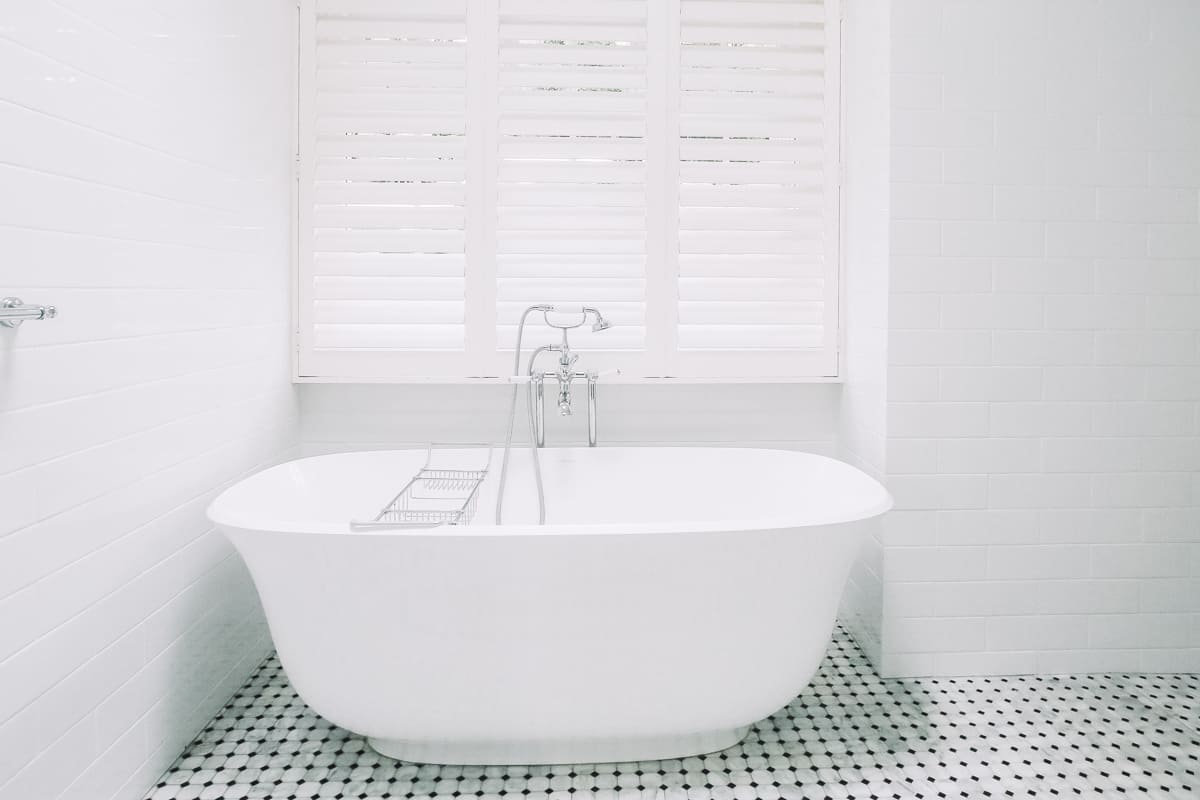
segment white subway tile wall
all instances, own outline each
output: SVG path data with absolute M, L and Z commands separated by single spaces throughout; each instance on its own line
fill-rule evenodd
M 295 8 L 284 2 L 104 3 L 70 0 L 30 0 L 4 8 L 0 42 L 0 293 L 60 306 L 60 318 L 0 330 L 0 728 L 0 798 L 139 798 L 270 649 L 258 601 L 241 561 L 205 517 L 205 506 L 223 486 L 251 470 L 276 460 L 296 445 L 296 410 L 288 375 L 289 136 Z
M 1125 670 L 1200 670 L 1200 197 L 1200 4 L 1170 0 L 1148 2 L 923 0 L 891 8 L 891 260 L 886 471 L 901 512 L 888 517 L 884 541 L 883 670 L 890 675 Z
M 602 378 L 597 391 L 599 444 L 668 445 L 716 445 L 797 449 L 834 456 L 839 389 L 836 385 L 759 385 L 751 384 L 671 385 L 606 384 Z M 300 386 L 302 448 L 306 455 L 355 450 L 423 446 L 430 442 L 504 442 L 512 388 L 504 385 L 463 385 L 309 384 Z M 547 446 L 587 446 L 586 387 L 574 386 L 574 410 L 572 416 L 560 416 L 551 402 L 545 412 Z M 515 441 L 524 446 L 528 441 L 522 394 L 515 429 Z

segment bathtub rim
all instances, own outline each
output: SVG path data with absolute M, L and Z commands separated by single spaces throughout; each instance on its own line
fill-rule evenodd
M 825 527 L 859 522 L 881 516 L 894 508 L 894 498 L 882 483 L 856 466 L 832 457 L 804 451 L 762 447 L 666 446 L 615 445 L 604 449 L 623 448 L 633 450 L 687 450 L 700 449 L 729 451 L 787 453 L 820 462 L 831 463 L 855 472 L 872 487 L 877 497 L 854 514 L 799 517 L 788 515 L 730 518 L 715 521 L 689 520 L 667 523 L 612 522 L 590 523 L 574 522 L 522 523 L 495 525 L 487 509 L 481 508 L 472 523 L 464 526 L 445 525 L 429 528 L 370 531 L 350 529 L 350 520 L 337 523 L 282 520 L 270 525 L 270 518 L 261 512 L 226 508 L 232 501 L 229 496 L 250 481 L 271 472 L 284 470 L 301 462 L 367 454 L 410 453 L 420 448 L 394 448 L 346 451 L 290 459 L 244 477 L 222 491 L 205 509 L 209 520 L 230 532 L 353 536 L 448 537 L 591 535 L 631 535 L 747 532 Z M 547 450 L 585 450 L 590 448 L 572 446 Z

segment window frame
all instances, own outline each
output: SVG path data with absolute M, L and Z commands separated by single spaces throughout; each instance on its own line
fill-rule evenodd
M 612 370 L 603 380 L 612 383 L 831 383 L 843 381 L 844 332 L 841 325 L 845 318 L 843 225 L 844 209 L 844 108 L 842 74 L 844 0 L 825 0 L 825 124 L 836 128 L 826 140 L 824 167 L 825 272 L 824 323 L 828 335 L 824 348 L 789 350 L 678 350 L 664 351 L 663 340 L 673 340 L 677 330 L 678 291 L 672 270 L 648 268 L 664 247 L 678 249 L 678 228 L 654 224 L 655 217 L 664 218 L 672 208 L 653 208 L 653 198 L 647 202 L 646 351 L 581 351 L 589 369 Z M 479 259 L 484 268 L 472 265 L 466 283 L 467 347 L 462 351 L 317 350 L 313 345 L 313 293 L 309 270 L 313 264 L 313 205 L 310 199 L 316 162 L 304 154 L 315 140 L 316 32 L 316 0 L 299 0 L 295 95 L 295 163 L 291 217 L 294 227 L 292 260 L 292 375 L 294 383 L 422 383 L 501 384 L 509 382 L 513 351 L 495 348 L 495 292 L 473 292 L 471 286 L 495 277 L 492 258 Z M 495 41 L 498 31 L 479 21 L 498 18 L 499 0 L 468 0 L 468 39 Z M 668 29 L 678 43 L 681 0 L 648 0 L 648 28 Z M 495 75 L 489 81 L 475 80 L 466 93 L 494 106 Z M 648 115 L 648 139 L 655 134 L 665 136 L 666 113 Z M 474 152 L 495 144 L 495 130 L 467 144 Z M 655 295 L 667 321 L 657 326 L 653 323 L 651 295 Z M 678 77 L 679 63 L 666 63 L 664 84 Z M 494 186 L 496 175 L 488 175 L 475 192 Z M 661 183 L 678 187 L 678 172 L 672 172 Z M 481 205 L 468 203 L 468 214 L 479 212 Z M 488 330 L 491 335 L 471 336 L 471 330 Z M 468 72 L 475 56 L 468 47 Z M 641 368 L 627 369 L 632 360 Z

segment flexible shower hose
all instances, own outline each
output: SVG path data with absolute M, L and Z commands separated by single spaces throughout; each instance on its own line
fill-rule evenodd
M 515 423 L 516 408 L 520 383 L 514 382 L 513 386 L 497 496 L 495 519 L 496 526 L 502 524 L 502 507 L 505 490 L 508 466 Z M 527 418 L 530 448 L 533 463 L 539 510 L 538 524 L 542 526 L 545 522 L 545 502 L 537 443 L 534 436 L 534 419 L 531 383 L 527 392 Z M 550 306 L 531 306 L 522 314 L 518 327 L 514 360 L 513 377 L 519 379 L 521 374 L 520 367 L 523 332 L 528 315 L 533 312 L 550 310 Z

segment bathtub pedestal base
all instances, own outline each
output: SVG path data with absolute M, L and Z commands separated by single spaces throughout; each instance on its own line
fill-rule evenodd
M 409 740 L 369 738 L 367 743 L 380 754 L 403 761 L 448 765 L 514 765 L 598 763 L 640 761 L 687 757 L 719 751 L 737 744 L 750 730 L 745 727 L 667 737 L 485 741 L 467 741 Z

